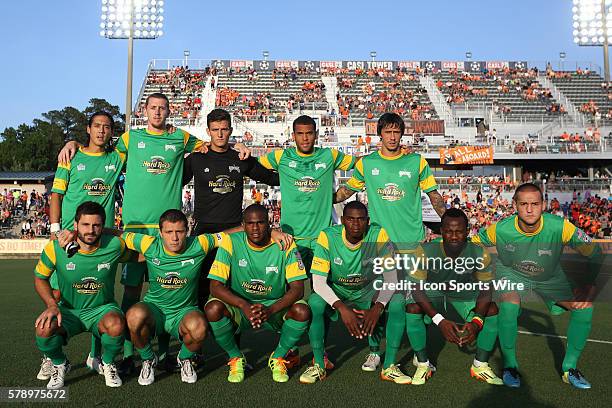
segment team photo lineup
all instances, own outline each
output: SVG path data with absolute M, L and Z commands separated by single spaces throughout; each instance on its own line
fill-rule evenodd
M 83 111 L 71 107 L 45 113 L 30 126 L 7 127 L 0 137 L 0 263 L 5 286 L 2 359 L 11 365 L 0 377 L 0 402 L 41 400 L 49 389 L 77 404 L 184 405 L 196 403 L 252 405 L 254 396 L 268 396 L 267 405 L 414 404 L 449 406 L 517 405 L 553 407 L 583 402 L 583 406 L 607 406 L 607 364 L 612 348 L 611 266 L 612 234 L 612 93 L 607 52 L 607 34 L 590 34 L 587 17 L 606 19 L 607 1 L 574 0 L 565 2 L 573 14 L 574 47 L 591 44 L 605 49 L 604 67 L 591 63 L 551 62 L 478 60 L 469 52 L 454 60 L 378 60 L 374 50 L 368 60 L 273 60 L 265 50 L 261 59 L 191 59 L 187 49 L 180 60 L 150 60 L 138 95 L 128 92 L 126 113 L 96 94 Z M 177 8 L 173 1 L 99 0 L 101 38 L 130 41 L 162 37 L 163 8 Z M 44 148 L 27 148 L 47 138 Z

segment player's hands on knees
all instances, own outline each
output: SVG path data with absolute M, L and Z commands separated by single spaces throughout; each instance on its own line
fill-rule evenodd
M 35 327 L 38 328 L 46 329 L 50 327 L 52 322 L 54 318 L 57 318 L 58 326 L 61 326 L 62 317 L 58 305 L 54 305 L 49 307 L 39 315 L 35 322 Z
M 56 236 L 59 244 L 61 248 L 65 248 L 69 243 L 74 241 L 76 238 L 76 231 L 63 230 L 56 234 Z
M 384 311 L 384 306 L 380 303 L 376 302 L 369 310 L 354 310 L 358 317 L 363 320 L 362 333 L 365 336 L 371 336 L 378 322 L 380 317 Z
M 272 229 L 271 233 L 271 237 L 279 246 L 282 251 L 286 250 L 290 247 L 293 242 L 293 236 L 280 230 L 281 229 Z
M 239 158 L 240 160 L 244 160 L 248 159 L 251 155 L 251 151 L 247 146 L 242 143 L 236 143 L 233 147 L 233 149 L 237 151 L 239 154 Z
M 476 340 L 476 336 L 477 337 L 480 330 L 473 322 L 468 322 L 463 325 L 462 330 L 464 334 L 460 339 L 459 346 L 463 346 L 464 345 L 469 344 Z
M 342 320 L 348 331 L 350 335 L 359 339 L 363 338 L 362 329 L 362 325 L 360 320 L 357 314 L 351 309 L 345 305 L 341 305 L 338 309 Z
M 58 162 L 62 164 L 66 164 L 70 162 L 76 153 L 80 145 L 75 141 L 69 141 L 61 150 L 58 155 Z
M 268 320 L 271 314 L 269 308 L 268 308 L 262 304 L 253 304 L 255 305 L 251 305 L 251 309 L 254 315 L 259 327 L 265 322 Z
M 445 319 L 440 322 L 438 326 L 443 335 L 447 341 L 461 345 L 460 343 L 459 332 L 460 330 L 456 323 L 447 319 Z

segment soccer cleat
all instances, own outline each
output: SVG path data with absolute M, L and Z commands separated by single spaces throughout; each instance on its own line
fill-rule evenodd
M 318 364 L 314 364 L 314 365 L 307 368 L 303 374 L 299 378 L 300 383 L 305 384 L 313 384 L 318 380 L 323 381 L 326 377 L 326 371 L 323 367 L 322 369 Z
M 472 365 L 470 369 L 470 376 L 480 381 L 483 381 L 489 384 L 496 385 L 504 385 L 503 380 L 496 375 L 493 371 L 488 364 L 483 362 L 479 368 L 474 365 Z
M 47 389 L 58 389 L 63 387 L 64 383 L 65 375 L 69 372 L 71 367 L 71 366 L 67 359 L 63 364 L 58 365 L 52 364 L 52 373 L 50 377 L 49 383 L 47 385 Z
M 105 379 L 106 386 L 111 387 L 119 387 L 122 385 L 122 381 L 118 374 L 117 366 L 113 363 L 110 364 L 102 364 L 101 368 Z
M 100 357 L 93 357 L 89 354 L 86 361 L 86 366 L 91 370 L 101 375 L 104 375 L 102 364 Z
M 335 368 L 335 366 L 333 362 L 328 358 L 328 354 L 326 352 L 324 355 L 324 366 L 325 370 L 331 370 Z M 313 367 L 315 365 L 315 361 L 313 357 L 312 362 Z
M 50 358 L 44 357 L 41 360 L 41 362 L 40 369 L 37 375 L 37 379 L 40 380 L 49 380 L 53 372 L 53 364 Z
M 502 378 L 504 385 L 513 388 L 519 388 L 521 384 L 520 375 L 516 368 L 504 368 L 502 374 Z
M 143 360 L 141 369 L 140 374 L 138 378 L 138 384 L 145 386 L 149 385 L 153 383 L 155 379 L 155 368 L 158 362 L 156 355 L 153 359 L 149 360 Z
M 370 372 L 374 372 L 380 364 L 381 359 L 380 355 L 379 355 L 375 353 L 369 353 L 367 356 L 366 361 L 362 364 L 361 368 L 363 371 Z
M 412 378 L 412 385 L 423 385 L 428 379 L 432 377 L 434 370 L 433 371 L 430 364 L 429 361 L 425 363 L 418 363 L 417 368 Z
M 181 359 L 177 357 L 177 361 L 181 368 L 180 373 L 181 371 L 181 381 L 185 383 L 195 383 L 197 380 L 197 374 L 194 368 L 190 359 Z
M 283 383 L 288 381 L 289 377 L 287 373 L 286 361 L 281 357 L 277 358 L 273 358 L 271 355 L 268 361 L 268 365 L 272 371 L 272 376 L 274 381 Z
M 419 363 L 418 359 L 416 355 L 414 355 L 413 358 L 412 363 L 414 367 L 418 367 Z M 431 361 L 428 360 L 429 368 L 435 373 L 437 369 L 431 362 Z
M 570 369 L 563 374 L 562 378 L 563 382 L 567 383 L 579 389 L 590 389 L 591 385 L 586 379 L 581 372 L 577 369 Z
M 245 357 L 236 357 L 231 359 L 230 359 L 228 363 L 226 364 L 230 366 L 229 376 L 228 374 L 227 380 L 232 383 L 239 383 L 243 381 L 245 376 L 244 373 Z
M 130 376 L 136 372 L 136 368 L 133 355 L 125 358 L 119 363 L 118 368 L 119 375 L 125 378 L 125 377 Z
M 158 367 L 168 373 L 174 373 L 180 371 L 181 367 L 179 363 L 173 358 L 164 353 L 163 358 L 159 358 L 158 363 Z
M 394 382 L 398 384 L 409 384 L 412 382 L 412 378 L 410 376 L 406 375 L 400 370 L 399 365 L 392 364 L 389 368 L 381 370 L 380 378 L 385 381 L 390 381 Z
M 301 359 L 299 354 L 300 353 L 293 350 L 289 350 L 285 356 L 284 359 L 287 363 L 286 364 L 287 369 L 288 369 L 300 366 Z

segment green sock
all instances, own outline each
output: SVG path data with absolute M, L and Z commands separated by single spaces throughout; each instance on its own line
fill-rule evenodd
M 178 355 L 178 358 L 182 360 L 189 359 L 193 357 L 196 353 L 189 350 L 185 344 L 183 343 L 182 343 L 180 351 Z
M 102 354 L 102 360 L 104 364 L 109 364 L 114 362 L 117 355 L 120 353 L 125 339 L 123 335 L 117 336 L 110 336 L 105 333 L 101 335 L 101 343 L 104 347 L 104 351 Z
M 306 331 L 307 331 L 309 322 L 307 321 L 299 321 L 292 319 L 286 319 L 282 326 L 279 343 L 273 354 L 272 358 L 280 358 L 284 357 L 291 347 L 295 346 Z
M 589 308 L 572 310 L 571 312 L 567 335 L 567 350 L 562 364 L 562 368 L 564 372 L 577 367 L 577 362 L 586 344 L 591 329 L 593 308 Z
M 516 340 L 518 332 L 518 318 L 520 307 L 520 305 L 508 302 L 501 302 L 499 307 L 498 322 L 498 332 L 500 344 L 504 361 L 504 368 L 518 368 L 518 363 L 516 357 Z
M 392 364 L 396 364 L 396 357 L 401 343 L 405 328 L 406 323 L 404 313 L 405 304 L 404 301 L 395 301 L 392 299 L 388 305 L 388 312 L 386 324 L 386 347 L 383 368 L 387 368 Z
M 370 353 L 381 355 L 380 346 L 385 328 L 380 319 L 374 330 L 371 336 L 368 336 L 368 341 Z
M 63 337 L 59 335 L 54 335 L 50 337 L 42 337 L 36 336 L 36 343 L 39 350 L 45 355 L 52 360 L 54 365 L 60 365 L 66 361 L 66 357 L 62 350 L 63 342 Z
M 210 322 L 211 328 L 216 341 L 220 347 L 228 353 L 229 358 L 241 357 L 242 354 L 238 347 L 234 337 L 235 329 L 232 321 L 228 317 L 224 317 L 216 322 Z
M 498 315 L 485 317 L 483 327 L 477 338 L 477 343 L 476 360 L 483 362 L 487 362 L 494 347 L 498 331 Z
M 128 296 L 127 297 L 125 292 L 122 299 L 121 309 L 125 316 L 130 307 L 137 303 L 138 303 L 139 299 L 135 299 Z M 130 339 L 129 335 L 125 336 L 124 347 L 124 353 L 123 351 L 124 358 L 132 357 L 134 353 L 134 348 L 133 344 Z
M 91 339 L 91 348 L 90 355 L 93 357 L 99 357 L 101 354 L 101 349 L 102 347 L 101 340 L 97 337 L 92 334 Z
M 428 361 L 428 357 L 426 348 L 427 330 L 423 318 L 423 314 L 411 313 L 405 313 L 406 325 L 406 329 L 409 341 L 414 352 L 417 357 L 418 361 L 424 363 Z
M 328 304 L 319 296 L 313 293 L 308 301 L 312 314 L 311 323 L 308 332 L 309 340 L 313 354 L 315 364 L 318 364 L 322 369 L 324 366 L 325 340 L 328 331 L 327 329 L 329 325 L 327 321 L 329 320 L 325 315 L 325 310 Z
M 152 346 L 149 340 L 143 348 L 136 348 L 136 349 L 140 355 L 142 360 L 152 360 L 155 358 L 155 354 L 153 350 Z
M 162 332 L 158 337 L 158 354 L 160 358 L 160 359 L 164 359 L 167 355 L 168 349 L 169 351 L 170 336 L 167 332 Z

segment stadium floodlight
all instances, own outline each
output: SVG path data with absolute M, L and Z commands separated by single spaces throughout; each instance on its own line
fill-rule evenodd
M 566 53 L 562 51 L 559 53 L 560 63 L 560 70 L 563 71 L 563 64 L 566 57 Z
M 572 10 L 573 18 L 573 39 L 576 44 L 580 46 L 603 46 L 604 56 L 604 73 L 606 81 L 610 81 L 608 53 L 608 46 L 611 40 L 608 36 L 608 31 L 612 29 L 612 0 L 573 0 Z
M 188 58 L 190 55 L 190 51 L 188 50 L 184 50 L 184 65 L 185 67 L 188 66 Z
M 371 51 L 370 54 L 371 60 L 372 62 L 375 61 L 377 54 L 377 52 L 375 51 Z
M 263 51 L 262 52 L 262 53 L 264 61 L 267 61 L 269 56 L 269 51 L 265 50 Z
M 465 54 L 465 56 L 467 60 L 467 61 L 471 61 L 472 56 L 472 52 L 468 51 Z
M 164 0 L 101 0 L 101 12 L 100 35 L 109 39 L 128 39 L 128 66 L 126 96 L 126 130 L 129 130 L 132 113 L 132 88 L 133 66 L 133 39 L 154 39 L 163 35 L 164 16 Z

